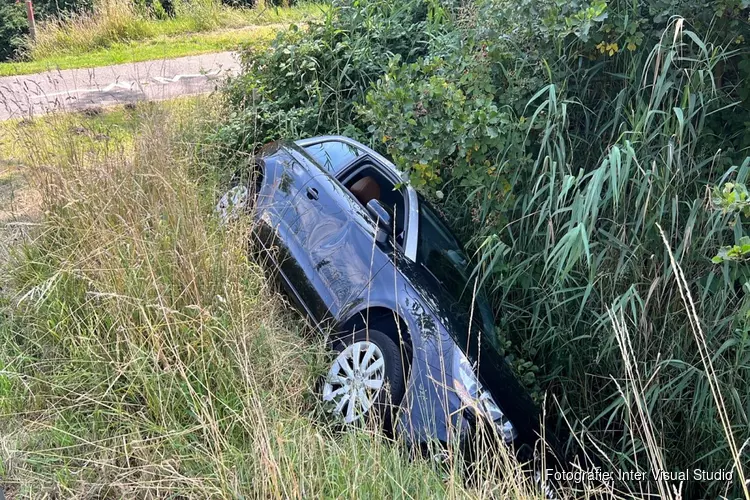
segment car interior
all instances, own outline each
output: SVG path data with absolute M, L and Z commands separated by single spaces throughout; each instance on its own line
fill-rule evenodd
M 366 162 L 348 176 L 344 183 L 346 187 L 365 208 L 372 199 L 378 199 L 384 206 L 392 211 L 397 245 L 403 245 L 405 222 L 405 205 L 403 191 L 395 189 L 395 184 L 380 173 L 376 167 Z

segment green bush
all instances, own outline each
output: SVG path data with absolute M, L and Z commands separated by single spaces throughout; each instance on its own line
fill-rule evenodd
M 0 0 L 0 61 L 6 60 L 12 58 L 24 45 L 24 37 L 28 32 L 28 27 L 25 13 L 24 6 L 15 2 L 15 0 Z
M 405 61 L 414 60 L 422 53 L 426 34 L 426 3 L 422 0 L 411 0 L 402 3 L 380 0 L 363 2 L 357 6 L 335 5 L 322 21 L 314 21 L 305 26 L 294 25 L 279 35 L 270 48 L 248 48 L 243 57 L 244 75 L 230 82 L 227 92 L 230 102 L 236 110 L 226 128 L 219 132 L 219 141 L 230 154 L 238 150 L 251 150 L 258 144 L 253 140 L 266 141 L 282 135 L 294 136 L 324 132 L 340 132 L 363 138 L 362 122 L 355 110 L 355 103 L 362 103 L 371 82 L 386 69 L 391 55 L 398 55 Z
M 522 169 L 529 166 L 528 158 L 524 161 L 524 127 L 509 106 L 495 102 L 495 95 L 504 93 L 505 89 L 493 80 L 490 67 L 481 56 L 471 52 L 448 58 L 426 58 L 409 65 L 403 65 L 395 58 L 385 78 L 379 81 L 359 111 L 370 125 L 367 131 L 380 137 L 396 163 L 407 167 L 412 172 L 411 181 L 418 188 L 439 188 L 450 178 L 458 179 L 460 187 L 468 191 L 489 189 L 502 200 L 511 191 L 507 179 L 497 174 L 508 165 L 498 155 L 514 159 L 513 169 Z
M 0 0 L 0 62 L 12 59 L 23 52 L 27 44 L 28 24 L 24 2 L 19 2 L 15 0 Z M 64 16 L 71 12 L 80 11 L 91 7 L 91 0 L 59 0 L 55 1 L 45 0 L 37 0 L 34 4 L 36 21 L 40 21 L 55 16 Z

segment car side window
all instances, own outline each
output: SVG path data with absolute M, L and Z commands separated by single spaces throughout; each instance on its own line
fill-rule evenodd
M 378 168 L 367 161 L 354 168 L 353 172 L 345 176 L 343 180 L 344 185 L 354 196 L 365 209 L 370 200 L 377 199 L 394 214 L 394 231 L 397 245 L 403 246 L 405 234 L 406 212 L 406 204 L 403 189 L 395 189 L 395 184 L 383 175 Z
M 359 149 L 343 142 L 334 140 L 331 140 L 307 146 L 303 148 L 309 156 L 313 158 L 319 165 L 323 167 L 330 173 L 334 175 L 338 173 L 347 165 L 364 154 Z

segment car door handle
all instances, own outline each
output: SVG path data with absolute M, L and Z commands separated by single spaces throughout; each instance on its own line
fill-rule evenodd
M 317 189 L 308 186 L 307 191 L 307 197 L 312 200 L 318 200 L 319 196 Z

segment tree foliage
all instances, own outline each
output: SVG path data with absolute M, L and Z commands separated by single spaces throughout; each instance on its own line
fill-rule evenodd
M 0 61 L 11 58 L 22 45 L 24 35 L 28 34 L 28 29 L 26 17 L 23 5 L 18 3 L 13 0 L 0 0 Z

